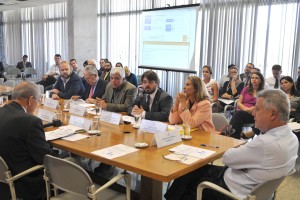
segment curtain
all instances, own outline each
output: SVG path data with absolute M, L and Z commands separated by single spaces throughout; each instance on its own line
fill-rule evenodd
M 33 67 L 37 70 L 39 74 L 44 74 L 53 63 L 54 65 L 54 54 L 61 54 L 63 59 L 68 57 L 68 33 L 66 15 L 67 12 L 66 3 L 59 3 L 57 4 L 51 4 L 43 6 L 24 8 L 3 12 L 3 21 L 5 44 L 5 50 L 6 60 L 9 65 L 15 66 L 25 54 L 29 56 L 29 61 L 32 62 Z

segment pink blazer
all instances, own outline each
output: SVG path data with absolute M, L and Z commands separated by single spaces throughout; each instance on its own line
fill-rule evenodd
M 182 112 L 181 104 L 179 104 L 179 107 L 177 112 L 173 112 L 171 108 L 171 111 L 169 117 L 169 122 L 172 124 L 179 124 L 184 122 L 190 124 L 191 129 L 192 128 L 197 128 L 200 130 L 206 131 L 208 132 L 215 133 L 215 128 L 212 121 L 212 110 L 210 101 L 206 100 L 204 100 L 200 102 L 195 102 L 192 107 L 191 110 L 186 109 L 186 110 Z

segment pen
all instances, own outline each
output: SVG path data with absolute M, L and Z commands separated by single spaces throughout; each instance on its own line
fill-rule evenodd
M 211 147 L 215 148 L 219 148 L 219 146 L 215 146 L 207 144 L 200 144 L 200 146 Z

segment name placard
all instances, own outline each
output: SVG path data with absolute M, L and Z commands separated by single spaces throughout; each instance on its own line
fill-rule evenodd
M 84 116 L 86 112 L 86 108 L 76 104 L 72 103 L 71 102 L 69 113 L 72 114 L 78 115 L 80 116 Z
M 167 128 L 168 125 L 165 123 L 143 119 L 141 122 L 140 129 L 141 130 L 146 132 L 155 133 L 153 134 L 157 133 L 166 132 Z
M 106 111 L 102 111 L 100 120 L 104 122 L 112 123 L 113 124 L 118 125 L 122 122 L 121 117 L 122 119 L 122 115 L 118 113 L 115 113 Z
M 56 115 L 56 114 L 55 112 L 47 111 L 49 110 L 39 109 L 37 116 L 38 117 L 44 121 L 51 122 L 52 122 Z
M 46 98 L 44 104 L 44 106 L 54 109 L 56 109 L 59 103 L 59 101 L 51 99 L 52 98 Z
M 157 148 L 159 148 L 170 145 L 176 143 L 181 142 L 182 140 L 180 134 L 180 130 L 178 129 L 173 129 L 175 130 L 171 130 L 164 132 L 156 133 L 155 135 L 155 139 L 157 146 Z
M 92 121 L 88 119 L 86 119 L 82 117 L 71 115 L 70 116 L 69 124 L 72 125 L 80 127 L 86 130 L 90 130 L 89 129 L 91 125 Z

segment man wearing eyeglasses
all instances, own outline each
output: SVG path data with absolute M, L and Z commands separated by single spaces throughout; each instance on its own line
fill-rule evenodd
M 103 99 L 97 99 L 96 101 L 96 105 L 108 111 L 115 112 L 127 112 L 128 107 L 132 104 L 133 101 L 135 96 L 136 90 L 135 86 L 125 80 L 125 72 L 124 68 L 116 67 L 111 69 L 110 76 L 110 81 L 107 86 L 105 92 L 105 93 L 102 98 Z
M 43 164 L 43 159 L 46 154 L 56 155 L 56 154 L 45 139 L 45 134 L 43 128 L 42 120 L 35 116 L 33 114 L 40 98 L 40 92 L 38 86 L 31 82 L 23 81 L 15 87 L 12 93 L 12 97 L 13 101 L 0 109 L 0 156 L 5 160 L 9 167 L 13 176 L 26 170 L 34 166 Z M 43 178 L 43 170 L 41 170 L 24 177 L 15 182 L 17 197 L 25 200 L 30 199 L 34 200 L 43 198 L 45 194 L 45 186 Z M 0 195 L 1 199 L 8 199 L 4 193 L 4 185 L 0 185 Z
M 173 100 L 171 96 L 166 92 L 162 90 L 159 86 L 160 81 L 158 75 L 153 71 L 149 70 L 149 71 L 144 72 L 141 78 L 142 85 L 144 92 L 138 95 L 132 105 L 128 110 L 128 114 L 135 115 L 140 115 L 144 119 L 168 122 L 168 118 L 172 104 Z

